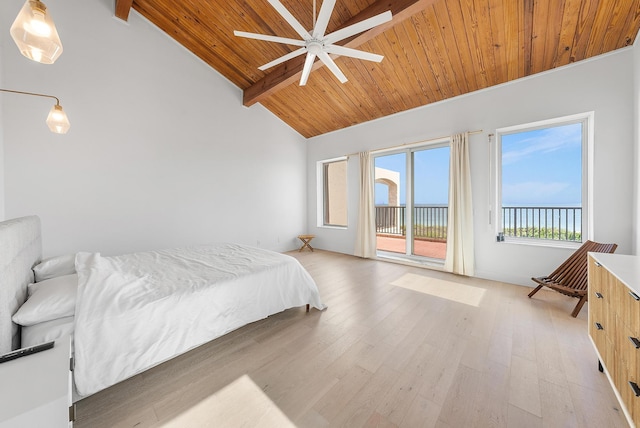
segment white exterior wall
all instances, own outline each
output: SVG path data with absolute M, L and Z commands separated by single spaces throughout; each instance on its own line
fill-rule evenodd
M 25 0 L 0 1 L 0 17 L 3 81 L 6 88 L 57 95 L 72 122 L 70 132 L 63 136 L 50 133 L 44 122 L 52 103 L 45 99 L 7 94 L 1 98 L 4 147 L 5 206 L 7 218 L 37 213 L 42 219 L 45 256 L 77 251 L 96 251 L 109 254 L 222 241 L 231 241 L 277 250 L 297 249 L 296 235 L 306 232 L 306 140 L 262 107 L 243 108 L 241 91 L 132 10 L 128 24 L 114 17 L 113 0 L 47 1 L 65 50 L 54 65 L 37 64 L 21 56 L 7 31 Z
M 487 136 L 498 128 L 590 111 L 595 111 L 595 150 L 593 195 L 595 240 L 619 243 L 618 253 L 632 252 L 634 170 L 633 151 L 634 124 L 632 86 L 634 53 L 632 49 L 624 49 L 612 54 L 517 81 L 313 138 L 308 142 L 308 214 L 310 220 L 316 213 L 316 183 L 312 171 L 316 161 L 365 150 L 372 150 L 444 136 L 459 132 L 483 129 L 483 134 L 470 136 L 472 185 L 474 205 L 476 276 L 530 286 L 530 277 L 549 273 L 574 250 L 533 246 L 495 242 L 495 228 L 489 225 L 489 209 L 491 193 L 490 170 L 490 146 Z M 314 241 L 318 248 L 353 254 L 356 230 L 358 190 L 358 158 L 352 155 L 349 164 L 349 226 L 345 231 L 311 226 L 309 232 L 317 236 Z

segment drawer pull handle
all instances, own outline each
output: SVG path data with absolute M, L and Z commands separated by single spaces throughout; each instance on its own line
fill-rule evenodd
M 598 330 L 602 330 L 604 329 L 602 325 L 600 323 L 596 322 L 595 325 L 596 329 Z
M 632 291 L 629 291 L 629 294 L 634 300 L 639 301 L 640 301 L 640 297 Z
M 633 382 L 634 381 L 629 381 L 629 384 L 633 391 L 636 397 L 640 397 L 640 388 L 637 383 Z
M 636 349 L 640 349 L 640 340 L 637 338 L 630 336 L 629 337 L 630 341 L 632 342 Z
M 598 299 L 602 299 L 603 297 L 603 296 L 600 292 L 596 292 L 595 295 Z
M 594 264 L 595 262 L 595 266 L 600 267 L 602 266 L 599 262 L 595 261 Z

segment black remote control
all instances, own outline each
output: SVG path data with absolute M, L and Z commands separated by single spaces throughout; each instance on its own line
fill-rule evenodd
M 0 356 L 0 363 L 2 363 L 25 356 L 40 352 L 54 347 L 54 341 L 50 341 L 42 344 L 36 345 L 31 347 L 23 348 L 1 355 Z

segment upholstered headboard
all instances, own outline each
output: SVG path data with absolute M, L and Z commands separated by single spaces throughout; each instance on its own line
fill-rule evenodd
M 8 352 L 19 347 L 20 343 L 20 332 L 18 326 L 11 321 L 12 316 L 27 298 L 27 285 L 34 280 L 32 267 L 41 260 L 42 252 L 40 219 L 36 216 L 29 216 L 0 222 L 0 354 Z

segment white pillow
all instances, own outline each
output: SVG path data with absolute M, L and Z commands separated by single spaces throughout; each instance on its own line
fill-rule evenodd
M 74 317 L 66 317 L 58 319 L 36 324 L 32 326 L 22 328 L 22 338 L 21 347 L 27 347 L 51 341 L 57 340 L 65 335 L 71 335 L 71 339 L 73 344 Z
M 29 298 L 27 300 L 12 317 L 13 322 L 23 326 L 27 326 L 56 319 L 74 315 L 78 283 L 77 273 L 54 278 L 33 284 L 29 284 L 28 289 Z
M 75 254 L 66 255 L 53 257 L 43 260 L 37 265 L 33 269 L 35 276 L 35 281 L 38 282 L 48 279 L 76 273 L 75 266 Z

